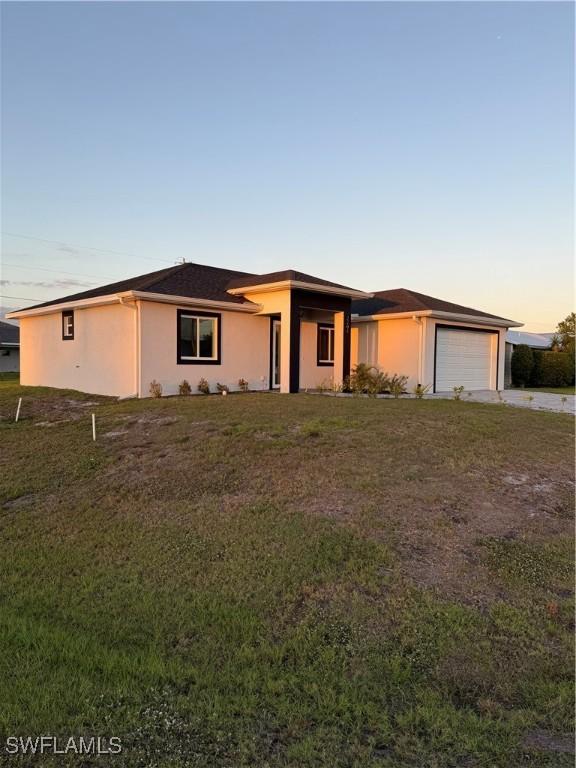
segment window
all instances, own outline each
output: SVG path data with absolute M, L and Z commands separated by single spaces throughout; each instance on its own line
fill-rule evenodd
M 334 325 L 318 324 L 317 339 L 317 365 L 322 366 L 320 365 L 330 366 L 334 364 Z
M 62 340 L 74 340 L 74 311 L 63 311 L 62 314 Z
M 220 364 L 220 315 L 215 313 L 191 312 L 183 310 L 178 310 L 178 364 Z

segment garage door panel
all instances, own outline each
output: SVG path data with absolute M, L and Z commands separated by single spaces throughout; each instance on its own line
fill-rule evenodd
M 450 391 L 454 387 L 463 385 L 466 389 L 489 389 L 494 387 L 494 378 L 493 374 L 495 362 L 496 349 L 495 338 L 497 334 L 464 329 L 451 329 L 438 327 L 436 339 L 436 391 Z

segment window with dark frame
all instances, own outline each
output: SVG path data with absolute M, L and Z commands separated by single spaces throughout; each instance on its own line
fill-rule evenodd
M 220 336 L 221 331 L 220 314 L 216 313 L 208 313 L 183 310 L 178 310 L 178 336 L 177 340 L 178 350 L 177 364 L 220 364 L 221 341 Z
M 62 340 L 74 340 L 74 310 L 62 312 Z
M 317 365 L 322 366 L 333 366 L 334 362 L 334 326 L 330 324 L 318 324 L 317 329 Z

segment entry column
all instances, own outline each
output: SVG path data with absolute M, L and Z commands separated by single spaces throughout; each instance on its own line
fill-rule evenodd
M 334 358 L 333 381 L 334 385 L 342 385 L 345 380 L 350 374 L 350 348 L 351 326 L 351 316 L 349 310 L 334 312 Z

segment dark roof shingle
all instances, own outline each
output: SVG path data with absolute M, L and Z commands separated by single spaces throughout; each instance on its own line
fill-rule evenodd
M 99 287 L 35 305 L 26 309 L 42 308 L 61 303 L 87 299 L 128 291 L 144 291 L 154 293 L 234 303 L 246 303 L 243 298 L 230 295 L 225 291 L 232 277 L 246 277 L 249 273 L 190 263 L 185 263 Z
M 348 291 L 356 289 L 319 278 L 294 270 L 284 270 L 276 272 L 258 275 L 253 275 L 232 279 L 227 287 L 232 289 L 285 281 L 296 281 L 343 289 Z
M 352 303 L 352 313 L 360 316 L 375 315 L 383 315 L 395 313 L 425 311 L 430 310 L 490 318 L 500 320 L 507 319 L 492 314 L 439 299 L 406 289 L 395 289 L 391 290 L 375 292 L 373 298 L 354 301 Z
M 0 321 L 0 344 L 19 344 L 19 327 L 12 324 Z

